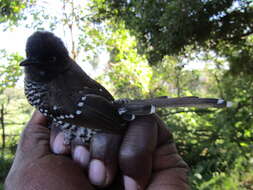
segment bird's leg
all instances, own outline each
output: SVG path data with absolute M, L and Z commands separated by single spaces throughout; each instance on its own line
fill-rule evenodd
M 99 131 L 100 130 L 91 129 L 83 127 L 78 127 L 76 131 L 76 132 L 75 138 L 77 138 L 84 144 L 89 144 L 93 136 L 97 134 Z
M 73 133 L 73 131 L 66 129 L 64 131 L 63 129 L 64 139 L 64 143 L 65 145 L 69 145 L 71 142 L 71 141 L 75 136 Z
M 74 141 L 80 142 L 84 144 L 89 144 L 93 136 L 99 132 L 99 130 L 96 130 L 83 127 L 74 125 L 71 125 L 68 129 L 64 129 L 61 127 L 62 130 L 64 135 L 64 144 L 66 145 L 68 145 L 72 142 L 70 141 L 76 140 Z
M 75 138 L 76 134 L 77 126 L 69 124 L 70 123 L 62 123 L 62 121 L 60 125 L 58 120 L 57 126 L 62 130 L 62 131 L 64 135 L 64 143 L 65 145 L 69 145 L 72 139 L 73 140 Z

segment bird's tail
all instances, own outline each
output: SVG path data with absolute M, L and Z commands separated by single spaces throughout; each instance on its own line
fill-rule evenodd
M 163 107 L 173 108 L 180 107 L 186 107 L 207 108 L 211 107 L 215 108 L 218 108 L 231 107 L 233 103 L 224 100 L 222 99 L 210 98 L 188 97 L 171 98 L 167 97 L 159 97 L 157 98 L 148 99 L 140 100 L 129 100 L 122 104 L 121 105 L 118 110 L 120 115 L 147 115 L 155 113 L 156 108 Z

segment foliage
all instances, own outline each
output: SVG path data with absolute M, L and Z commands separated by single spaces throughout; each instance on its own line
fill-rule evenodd
M 183 57 L 167 56 L 161 64 L 150 67 L 144 57 L 137 54 L 137 44 L 135 40 L 125 28 L 124 24 L 121 23 L 108 38 L 107 46 L 111 53 L 111 58 L 110 62 L 103 79 L 112 85 L 116 96 L 119 97 L 139 98 L 161 96 L 165 95 L 170 96 L 194 96 L 220 97 L 234 102 L 234 107 L 222 110 L 210 109 L 176 109 L 158 110 L 159 114 L 173 131 L 180 152 L 191 168 L 191 180 L 193 189 L 208 189 L 208 184 L 215 189 L 243 188 L 244 179 L 240 176 L 247 173 L 249 180 L 253 175 L 247 169 L 246 164 L 242 164 L 239 169 L 235 167 L 241 159 L 246 160 L 252 156 L 253 126 L 253 104 L 252 100 L 253 88 L 253 81 L 251 76 L 239 76 L 235 77 L 227 73 L 228 66 L 226 58 L 217 56 L 214 52 L 206 52 L 196 56 L 197 52 L 193 51 L 189 53 L 188 60 L 183 60 Z M 204 69 L 200 70 L 191 70 L 187 69 L 187 61 L 195 61 L 197 60 L 208 63 Z M 248 185 L 252 185 L 253 181 L 248 180 Z
M 130 36 L 128 30 L 125 30 L 124 24 L 120 24 L 116 27 L 112 26 L 111 32 L 107 32 L 111 35 L 107 35 L 107 39 L 105 42 L 107 49 L 110 53 L 110 58 L 109 63 L 106 70 L 106 75 L 102 76 L 111 80 L 107 81 L 114 87 L 110 91 L 114 91 L 114 95 L 118 98 L 140 98 L 146 95 L 149 90 L 149 86 L 150 78 L 152 74 L 151 68 L 148 66 L 147 62 L 143 56 L 139 56 L 136 49 L 136 41 L 134 37 Z
M 28 6 L 33 3 L 34 3 L 35 0 L 0 0 L 0 23 L 8 22 L 13 23 L 17 23 L 23 16 L 22 11 Z
M 226 56 L 230 64 L 230 70 L 233 75 L 241 75 L 241 73 L 243 73 L 249 76 L 253 74 L 253 35 L 252 35 L 247 38 L 245 38 L 243 42 L 238 42 L 237 44 L 229 45 L 222 42 L 217 46 L 217 52 L 220 51 L 219 54 L 222 54 Z
M 238 189 L 242 190 L 253 189 L 252 180 L 253 182 L 252 163 L 252 159 L 247 161 L 244 157 L 240 157 L 236 159 L 235 164 L 231 170 L 229 172 L 225 173 L 216 173 L 210 181 L 205 182 L 198 187 L 199 190 L 218 190 L 222 189 L 227 190 L 238 190 Z
M 0 124 L 0 131 L 1 136 L 0 141 L 0 183 L 3 182 L 10 168 L 17 146 L 20 136 L 21 131 L 26 123 L 29 119 L 31 115 L 33 109 L 28 104 L 23 92 L 23 89 L 19 89 L 17 88 L 8 88 L 4 90 L 2 94 L 0 94 L 0 102 L 1 108 L 4 108 L 4 126 L 1 126 L 3 124 Z M 3 139 L 3 135 L 5 135 L 5 139 Z M 4 127 L 5 131 L 2 131 Z
M 139 52 L 146 54 L 150 64 L 154 64 L 161 61 L 167 55 L 173 55 L 178 54 L 183 51 L 189 46 L 195 49 L 202 47 L 209 49 L 213 49 L 217 51 L 226 50 L 227 47 L 241 49 L 238 53 L 247 56 L 251 55 L 246 48 L 243 48 L 247 43 L 246 37 L 253 33 L 253 6 L 250 0 L 222 0 L 224 1 L 212 0 L 207 1 L 201 0 L 176 0 L 168 1 L 148 0 L 144 1 L 128 0 L 112 0 L 108 1 L 102 0 L 93 0 L 94 4 L 93 9 L 97 14 L 93 18 L 95 22 L 100 22 L 107 19 L 116 18 L 116 20 L 123 20 L 128 28 L 132 31 L 139 41 Z M 252 62 L 248 64 L 240 60 L 235 63 L 245 67 L 252 66 Z M 248 69 L 248 71 L 252 73 L 252 69 Z M 238 69 L 243 68 L 238 65 Z M 222 47 L 220 44 L 227 46 Z
M 36 3 L 34 7 L 27 8 L 27 27 L 34 29 L 45 29 L 57 31 L 59 26 L 64 28 L 70 51 L 80 64 L 90 62 L 101 67 L 95 60 L 101 52 L 106 51 L 110 56 L 109 62 L 98 79 L 118 98 L 143 98 L 161 96 L 185 96 L 220 97 L 233 102 L 234 107 L 220 110 L 214 109 L 159 109 L 158 113 L 172 131 L 181 154 L 191 168 L 190 173 L 192 188 L 202 190 L 212 189 L 216 190 L 231 189 L 253 189 L 252 157 L 253 125 L 253 80 L 251 75 L 244 75 L 252 73 L 252 36 L 242 37 L 252 32 L 252 6 L 249 1 L 231 0 L 216 1 L 186 0 L 159 1 L 155 0 L 143 1 L 115 1 L 93 0 L 87 4 L 81 4 L 73 0 L 58 0 L 59 5 L 63 8 L 59 15 L 50 13 L 46 11 L 47 4 Z M 23 90 L 15 86 L 16 81 L 20 78 L 21 72 L 18 68 L 18 63 L 21 58 L 18 54 L 9 55 L 8 52 L 2 51 L 1 56 L 3 62 L 0 66 L 0 102 L 6 109 L 5 117 L 7 140 L 6 149 L 0 160 L 0 182 L 4 180 L 14 154 L 20 131 L 31 115 L 32 109 L 28 104 L 23 94 Z M 192 68 L 190 66 L 199 63 L 206 65 L 201 69 Z M 150 61 L 154 63 L 159 60 L 161 64 L 149 64 Z M 238 75 L 234 76 L 227 71 L 230 70 Z M 103 21 L 100 23 L 94 23 L 90 21 Z
M 65 44 L 68 48 L 71 57 L 78 62 L 85 63 L 91 63 L 94 67 L 97 65 L 96 61 L 99 55 L 103 49 L 102 43 L 103 39 L 101 39 L 100 32 L 101 26 L 93 24 L 90 20 L 91 15 L 90 11 L 87 6 L 87 2 L 71 0 L 59 0 L 54 3 L 59 7 L 59 11 L 52 12 L 49 8 L 51 4 L 50 1 L 39 2 L 34 6 L 27 9 L 27 13 L 24 15 L 28 18 L 24 23 L 25 26 L 34 30 L 45 30 L 53 32 L 57 35 L 65 39 Z M 31 19 L 34 22 L 30 22 Z
M 16 53 L 8 55 L 6 51 L 4 50 L 2 50 L 0 56 L 1 58 L 2 56 L 0 67 L 0 74 L 1 72 L 0 79 L 0 94 L 3 93 L 4 89 L 11 87 L 13 87 L 21 75 L 22 73 L 19 67 L 19 63 L 22 59 L 23 58 Z
M 4 181 L 5 178 L 7 173 L 8 173 L 8 172 L 10 168 L 12 163 L 12 159 L 4 159 L 0 157 L 0 181 Z M 1 190 L 1 185 L 0 188 Z

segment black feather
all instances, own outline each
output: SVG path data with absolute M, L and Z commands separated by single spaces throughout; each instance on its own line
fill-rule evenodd
M 62 41 L 52 33 L 44 31 L 39 31 L 30 36 L 27 41 L 26 48 L 27 59 L 23 61 L 20 65 L 25 67 L 25 93 L 30 104 L 36 107 L 42 113 L 53 120 L 55 124 L 63 130 L 65 135 L 65 143 L 69 143 L 74 138 L 80 138 L 84 143 L 89 141 L 94 134 L 98 131 L 108 131 L 116 133 L 121 133 L 125 131 L 128 121 L 133 120 L 136 115 L 146 115 L 155 113 L 155 107 L 187 107 L 191 106 L 202 107 L 222 107 L 226 106 L 226 101 L 215 99 L 203 99 L 196 97 L 174 98 L 161 97 L 153 99 L 141 100 L 129 100 L 115 101 L 113 97 L 104 87 L 94 80 L 89 77 L 69 56 L 68 52 Z

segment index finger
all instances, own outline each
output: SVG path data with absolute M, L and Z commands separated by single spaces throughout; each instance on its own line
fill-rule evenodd
M 48 119 L 41 113 L 37 110 L 33 113 L 32 117 L 28 123 L 28 126 L 32 126 L 37 125 L 47 126 L 48 124 Z
M 39 111 L 35 111 L 31 119 L 26 126 L 22 133 L 20 141 L 18 147 L 18 152 L 24 152 L 27 154 L 32 152 L 32 150 L 39 150 L 43 149 L 42 153 L 50 151 L 49 150 L 49 145 L 48 147 L 49 137 L 49 129 L 47 128 L 48 124 L 48 122 L 47 118 L 42 115 Z
M 152 116 L 143 116 L 136 119 L 129 124 L 129 127 L 126 133 L 121 146 L 119 163 L 120 161 L 120 167 L 123 173 L 124 177 L 124 185 L 126 190 L 131 189 L 143 189 L 147 184 L 151 175 L 152 167 L 152 155 L 154 151 L 157 144 L 157 124 L 155 118 Z

